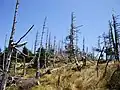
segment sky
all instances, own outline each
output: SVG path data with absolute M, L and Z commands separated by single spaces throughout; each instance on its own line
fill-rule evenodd
M 20 0 L 20 3 L 17 18 L 16 30 L 14 40 L 17 41 L 33 24 L 35 25 L 31 32 L 25 37 L 23 41 L 28 41 L 27 47 L 28 46 L 31 50 L 33 46 L 35 39 L 35 35 L 37 31 L 37 29 L 40 33 L 41 36 L 42 27 L 44 20 L 45 17 L 47 17 L 47 20 L 46 25 L 49 29 L 50 33 L 51 31 L 52 40 L 53 42 L 53 38 L 55 35 L 57 39 L 57 43 L 60 40 L 64 39 L 68 34 L 70 28 L 71 18 L 71 12 L 75 12 L 74 13 L 76 17 L 75 25 L 77 26 L 84 25 L 80 28 L 79 41 L 79 46 L 82 50 L 82 40 L 84 36 L 85 38 L 85 46 L 89 48 L 89 51 L 91 51 L 91 47 L 93 46 L 97 46 L 97 37 L 103 33 L 104 32 L 108 32 L 108 20 L 112 20 L 111 19 L 112 14 L 119 15 L 120 15 L 120 0 Z M 5 36 L 7 33 L 7 38 L 9 39 L 10 32 L 12 27 L 14 11 L 15 7 L 16 0 L 0 0 L 0 48 L 4 49 L 3 48 L 4 46 Z

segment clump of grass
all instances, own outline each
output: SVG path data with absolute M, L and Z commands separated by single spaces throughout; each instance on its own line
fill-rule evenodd
M 38 85 L 40 86 L 36 86 L 31 89 L 32 90 L 56 90 L 51 87 L 49 86 Z
M 54 71 L 53 70 L 51 74 L 47 74 L 41 77 L 39 81 L 40 81 L 40 85 L 36 86 L 33 87 L 32 90 L 107 90 L 108 88 L 107 89 L 107 84 L 109 81 L 112 73 L 114 72 L 115 68 L 112 64 L 108 65 L 107 71 L 105 77 L 103 77 L 104 69 L 105 71 L 104 67 L 105 69 L 105 64 L 99 65 L 100 66 L 99 69 L 99 75 L 97 78 L 97 72 L 95 71 L 96 65 L 94 64 L 90 64 L 88 63 L 86 67 L 83 67 L 85 68 L 80 70 L 82 71 L 74 71 L 70 69 L 72 65 L 70 66 L 71 65 L 61 68 L 59 68 Z M 33 69 L 28 69 L 27 72 L 26 76 L 23 78 L 28 78 L 36 76 L 35 75 L 35 70 Z M 45 70 L 41 70 L 40 72 L 41 72 Z
M 18 87 L 14 85 L 7 87 L 6 90 L 18 90 Z
M 25 74 L 24 78 L 30 78 L 35 77 L 35 74 L 36 70 L 32 68 L 28 68 L 26 71 L 26 76 Z

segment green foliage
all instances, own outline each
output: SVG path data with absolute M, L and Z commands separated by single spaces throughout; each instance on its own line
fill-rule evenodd
M 46 58 L 48 63 L 48 58 L 53 58 L 54 54 L 54 49 L 46 50 L 43 46 L 41 49 L 41 53 L 40 57 L 39 61 L 40 59 L 40 67 L 43 67 L 45 63 L 45 55 L 46 53 Z M 36 58 L 34 63 L 34 67 L 37 67 L 37 60 L 39 56 L 39 53 L 40 49 L 39 47 L 36 54 Z
M 26 46 L 24 46 L 22 52 L 27 55 L 28 55 L 28 50 Z
M 23 53 L 29 56 L 33 56 L 33 53 L 25 46 L 24 45 L 22 52 Z M 30 62 L 32 58 L 33 57 L 25 57 L 25 61 L 28 62 Z M 22 54 L 21 56 L 23 56 Z
M 45 63 L 44 59 L 45 61 L 45 50 L 42 46 L 41 50 L 40 59 L 39 58 L 40 62 L 40 67 L 44 67 L 43 66 Z M 37 67 L 37 60 L 39 56 L 39 53 L 40 49 L 39 47 L 36 54 L 36 58 L 33 66 L 36 67 Z

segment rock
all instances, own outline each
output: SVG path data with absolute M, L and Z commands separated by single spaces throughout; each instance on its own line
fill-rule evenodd
M 39 81 L 34 78 L 30 78 L 28 79 L 24 79 L 20 80 L 18 86 L 20 90 L 28 90 L 32 87 L 36 85 L 39 85 Z
M 118 70 L 114 71 L 113 75 L 112 75 L 110 80 L 108 86 L 110 90 L 120 90 L 120 69 L 116 69 Z

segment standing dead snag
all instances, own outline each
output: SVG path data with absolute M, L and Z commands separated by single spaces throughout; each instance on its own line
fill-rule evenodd
M 78 47 L 77 49 L 77 43 L 78 41 L 76 36 L 77 36 L 76 32 L 77 34 L 79 30 L 76 30 L 80 27 L 82 26 L 78 26 L 76 27 L 74 23 L 75 19 L 75 17 L 72 11 L 71 18 L 71 24 L 70 33 L 66 38 L 66 39 L 68 42 L 66 46 L 65 46 L 67 54 L 68 54 L 68 60 L 69 58 L 68 62 L 71 62 L 76 64 L 78 70 L 80 70 L 79 66 L 80 68 L 80 66 L 78 62 L 77 54 L 78 50 L 77 51 Z M 76 48 L 75 45 L 75 40 L 76 40 Z M 75 49 L 76 49 L 76 50 L 75 51 Z M 75 38 L 76 38 L 76 39 L 75 39 Z
M 117 45 L 119 42 L 118 30 L 117 27 L 118 26 L 115 20 L 113 20 L 113 28 L 112 28 L 112 23 L 109 21 L 109 38 L 108 38 L 109 39 L 109 46 L 108 46 L 108 49 L 107 52 L 110 57 L 109 60 L 107 60 L 106 67 L 105 67 L 105 72 L 104 72 L 103 76 L 105 76 L 107 71 L 107 67 L 109 63 L 113 59 L 113 55 L 115 57 L 116 60 L 119 60 L 119 53 L 118 50 L 116 50 L 118 48 L 119 45 Z M 116 32 L 114 33 L 115 35 L 113 36 L 113 32 L 112 29 L 114 29 L 114 32 Z M 117 39 L 114 39 L 114 38 L 117 38 Z M 118 47 L 116 48 L 116 46 Z M 114 16 L 113 16 L 114 17 Z M 115 19 L 115 18 L 114 19 Z M 115 33 L 116 33 L 116 34 Z M 118 54 L 117 54 L 118 53 Z
M 105 33 L 103 33 L 104 44 L 106 57 L 106 62 L 108 60 L 108 56 L 107 51 L 108 48 L 107 43 L 107 39 Z
M 78 53 L 79 51 L 78 44 L 79 40 L 78 37 L 79 39 L 78 33 L 81 33 L 79 31 L 81 30 L 79 29 L 77 30 L 78 27 L 76 27 L 75 34 L 77 35 L 75 36 L 76 40 L 75 51 L 75 56 L 77 60 L 76 63 L 78 60 L 78 55 L 79 57 Z M 79 27 L 80 27 L 84 26 L 82 25 L 80 26 Z
M 102 50 L 101 49 L 101 45 L 99 44 L 101 44 L 100 41 L 101 36 L 98 36 L 98 49 Z
M 107 71 L 107 67 L 109 63 L 113 58 L 112 59 L 113 55 L 112 44 L 112 39 L 111 35 L 112 37 L 111 32 L 111 25 L 109 21 L 109 28 L 110 26 L 109 33 L 109 46 L 107 52 L 108 55 L 110 55 L 110 57 L 111 58 L 107 59 L 106 67 L 105 65 L 105 70 L 103 74 L 103 77 L 105 77 Z M 107 49 L 107 48 L 106 47 L 106 49 Z
M 73 61 L 75 58 L 75 44 L 74 46 L 75 38 L 75 34 L 77 30 L 75 29 L 79 28 L 74 26 L 75 17 L 72 11 L 71 18 L 71 24 L 70 33 L 66 38 L 67 41 L 69 41 L 67 45 L 65 47 L 67 50 L 69 61 L 69 62 L 73 62 Z M 75 59 L 75 61 L 76 61 L 76 60 Z
M 5 37 L 4 47 L 4 51 L 3 60 L 3 67 L 2 65 L 4 71 L 5 66 L 4 63 L 5 65 L 5 60 L 6 56 L 5 58 L 6 54 L 6 50 L 5 52 L 6 46 L 7 38 L 7 34 Z
M 74 48 L 74 34 L 75 36 L 74 31 L 74 26 L 73 25 L 74 17 L 72 12 L 71 17 L 71 24 L 70 33 L 66 38 L 67 41 L 69 41 L 67 45 L 65 46 L 67 50 L 69 61 L 69 62 L 73 62 L 71 61 L 74 60 L 75 55 Z
M 38 41 L 38 31 L 37 31 L 35 39 L 34 48 L 34 54 L 36 54 L 37 45 Z
M 51 31 L 49 34 L 48 45 L 48 50 L 50 53 L 51 48 L 52 50 L 51 45 Z
M 95 54 L 93 46 L 92 49 L 92 57 L 91 55 L 92 60 L 95 60 Z
M 19 0 L 17 0 L 15 10 L 14 16 L 12 29 L 9 41 L 8 48 L 8 54 L 7 54 L 5 66 L 4 71 L 1 82 L 0 81 L 1 86 L 0 84 L 0 90 L 5 90 L 8 77 L 8 73 L 11 61 L 11 57 L 13 52 L 13 49 L 20 47 L 25 44 L 27 43 L 19 44 L 19 43 L 28 33 L 30 30 L 33 30 L 31 29 L 35 26 L 33 25 L 27 32 L 26 34 L 25 32 L 25 35 L 20 38 L 17 43 L 14 43 L 13 37 L 15 33 L 16 19 L 18 8 L 19 4 Z
M 116 18 L 113 14 L 112 16 L 112 20 L 113 18 L 112 23 L 110 20 L 109 23 L 109 31 L 108 35 L 103 34 L 105 35 L 103 35 L 104 41 L 104 49 L 103 53 L 107 54 L 106 55 L 106 63 L 105 70 L 103 74 L 103 77 L 105 77 L 107 71 L 107 67 L 109 63 L 109 62 L 113 60 L 113 55 L 114 57 L 118 62 L 119 60 L 119 50 L 118 52 L 119 47 L 118 42 L 119 44 L 119 32 L 118 34 L 119 30 L 118 32 L 118 26 L 119 26 L 116 20 Z
M 51 33 L 50 31 L 48 38 L 48 51 L 49 55 L 48 56 L 48 61 L 50 59 L 51 55 L 51 49 L 52 51 L 51 42 Z
M 54 35 L 54 43 L 53 47 L 54 51 L 54 58 L 53 65 L 55 68 L 55 64 L 56 54 L 56 37 Z
M 17 62 L 18 57 L 17 59 L 18 55 L 18 52 L 16 50 L 16 59 L 14 63 L 14 76 L 16 76 L 16 72 Z
M 40 61 L 41 55 L 41 50 L 43 46 L 42 47 L 43 41 L 43 39 L 45 27 L 47 17 L 45 17 L 43 26 L 41 38 L 40 45 L 39 55 L 37 61 L 37 67 L 36 74 L 36 78 L 39 78 L 40 74 L 39 69 L 41 68 L 39 67 L 43 65 L 39 62 L 42 62 Z
M 26 64 L 25 60 L 25 56 L 23 56 L 23 76 L 27 75 L 26 74 L 26 69 L 25 62 Z
M 17 0 L 16 5 L 14 17 L 13 23 L 12 30 L 9 41 L 8 50 L 8 54 L 6 60 L 5 69 L 4 67 L 4 72 L 1 83 L 0 88 L 0 90 L 5 90 L 8 76 L 7 72 L 8 73 L 11 60 L 11 56 L 13 51 L 14 44 L 13 46 L 13 37 L 15 32 L 16 18 L 18 8 L 19 4 L 19 0 Z
M 82 58 L 83 62 L 83 66 L 86 66 L 86 59 L 85 46 L 85 38 L 83 38 L 83 52 L 82 50 L 83 53 Z
M 112 16 L 113 20 L 113 27 L 115 35 L 115 51 L 116 53 L 115 58 L 118 62 L 119 60 L 119 52 L 118 48 L 119 44 L 119 37 L 118 32 L 119 32 L 117 27 L 119 26 L 116 20 L 117 16 L 116 18 L 113 14 Z
M 47 66 L 47 62 L 48 56 L 47 58 L 48 46 L 48 34 L 49 32 L 47 28 L 46 38 L 46 42 L 45 47 L 46 45 L 45 56 L 45 69 Z
M 71 17 L 71 26 L 69 40 L 70 38 L 70 45 L 69 46 L 70 50 L 70 54 L 69 59 L 71 63 L 73 61 L 71 60 L 75 57 L 74 54 L 75 56 L 74 49 L 74 26 L 73 22 L 75 17 L 74 16 L 72 12 Z
M 102 56 L 103 58 L 104 47 L 103 45 L 102 51 L 101 49 L 100 55 L 98 59 L 96 68 L 97 72 L 97 76 L 98 78 L 98 74 L 99 62 L 101 58 Z

